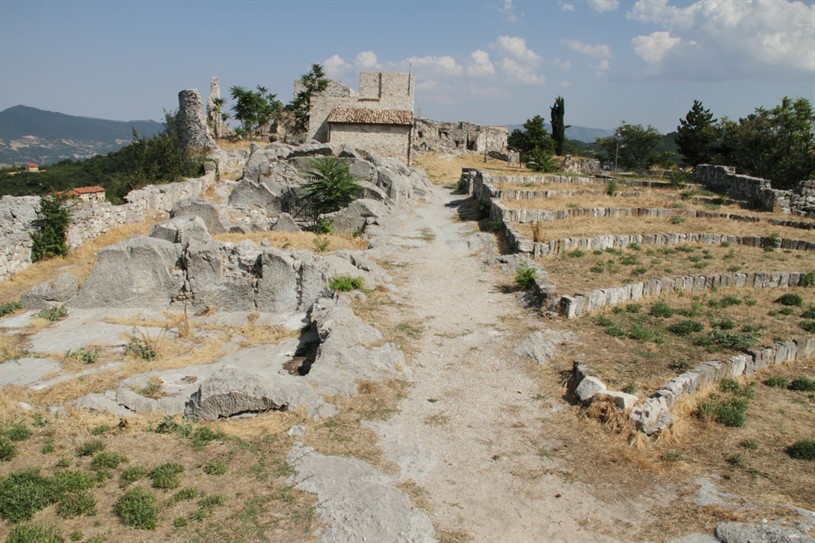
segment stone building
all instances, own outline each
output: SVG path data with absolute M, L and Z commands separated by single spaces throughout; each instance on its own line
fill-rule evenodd
M 359 81 L 359 93 L 335 81 L 330 81 L 326 89 L 311 98 L 308 130 L 305 138 L 327 143 L 346 143 L 382 156 L 400 159 L 409 165 L 413 119 L 415 76 L 411 74 L 380 72 L 362 72 Z M 295 85 L 295 96 L 303 87 L 299 80 Z
M 77 187 L 66 192 L 66 194 L 76 197 L 85 202 L 105 201 L 105 195 L 106 191 L 104 187 L 98 186 L 93 186 Z

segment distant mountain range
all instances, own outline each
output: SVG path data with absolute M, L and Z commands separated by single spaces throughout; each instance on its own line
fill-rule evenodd
M 596 138 L 608 137 L 614 135 L 614 131 L 605 129 L 576 126 L 569 126 L 565 132 L 566 139 L 590 143 L 594 143 Z M 510 134 L 516 129 L 521 130 L 523 129 L 523 124 L 519 124 L 515 125 L 508 125 L 508 129 Z M 551 135 L 551 123 L 545 123 L 546 128 Z
M 134 128 L 143 136 L 150 136 L 163 130 L 163 124 L 155 121 L 113 121 L 94 118 L 75 116 L 19 105 L 0 112 L 0 163 L 19 165 L 30 163 L 41 165 L 52 164 L 66 159 L 79 160 L 117 150 L 131 142 Z

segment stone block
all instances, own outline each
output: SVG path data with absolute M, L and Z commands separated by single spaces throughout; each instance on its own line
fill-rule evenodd
M 597 378 L 592 376 L 587 376 L 579 383 L 575 391 L 575 394 L 582 403 L 590 403 L 594 395 L 598 393 L 605 393 L 607 389 L 605 384 Z
M 673 419 L 668 406 L 664 398 L 649 398 L 634 407 L 631 414 L 630 419 L 636 429 L 648 435 L 653 435 L 658 433 L 669 427 L 672 423 Z

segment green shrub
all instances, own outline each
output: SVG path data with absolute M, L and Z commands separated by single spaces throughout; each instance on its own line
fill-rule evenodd
M 79 491 L 88 490 L 96 486 L 96 479 L 93 474 L 87 472 L 75 470 L 59 469 L 51 479 L 51 483 L 55 491 L 60 494 Z
M 140 466 L 132 466 L 123 470 L 120 476 L 120 486 L 126 486 L 135 482 L 147 475 L 147 470 Z
M 727 319 L 715 320 L 715 319 L 711 321 L 711 325 L 714 329 L 723 330 L 730 330 L 734 329 L 736 325 L 734 321 Z
M 204 466 L 203 470 L 206 474 L 216 476 L 220 476 L 226 474 L 227 470 L 227 462 L 220 460 L 214 460 L 209 462 Z
M 7 302 L 0 304 L 0 317 L 2 317 L 19 310 L 24 307 L 20 301 L 15 301 L 11 302 Z
M 33 222 L 34 230 L 29 234 L 32 240 L 31 257 L 32 262 L 37 262 L 41 260 L 55 256 L 65 257 L 68 253 L 67 233 L 71 218 L 70 212 L 68 208 L 68 197 L 59 195 L 44 196 L 40 202 L 40 208 L 38 212 L 38 218 Z
M 721 349 L 742 351 L 751 348 L 757 343 L 758 339 L 753 332 L 734 332 L 726 330 L 714 329 L 710 333 L 695 340 L 693 344 L 706 347 L 717 347 Z
M 805 320 L 800 323 L 801 328 L 808 332 L 812 332 L 815 333 L 815 320 Z
M 173 522 L 173 526 L 177 528 L 182 528 L 187 526 L 188 525 L 188 521 L 187 517 L 177 517 Z
M 801 318 L 810 319 L 815 319 L 815 306 L 812 306 L 800 314 Z
M 544 150 L 537 147 L 535 147 L 527 153 L 525 159 L 528 167 L 535 172 L 553 172 L 557 170 L 558 166 L 551 154 Z
M 628 333 L 628 338 L 641 342 L 652 342 L 657 343 L 662 339 L 656 329 L 650 327 L 640 323 L 634 323 L 631 327 Z
M 95 470 L 114 469 L 120 465 L 120 464 L 128 462 L 127 457 L 116 453 L 101 452 L 95 456 L 91 464 L 91 468 Z
M 134 488 L 122 495 L 116 503 L 114 509 L 121 522 L 126 526 L 139 529 L 156 529 L 159 510 L 156 498 L 152 493 L 140 488 Z
M 218 430 L 214 430 L 206 426 L 197 426 L 187 436 L 192 446 L 197 449 L 200 449 L 212 442 L 215 441 L 224 439 L 224 434 Z
M 649 312 L 651 316 L 663 318 L 667 318 L 672 316 L 677 312 L 666 303 L 664 302 L 658 302 L 653 304 Z
M 339 158 L 331 156 L 313 158 L 310 164 L 310 173 L 314 180 L 304 186 L 304 198 L 314 217 L 337 211 L 346 207 L 361 193 L 362 189 L 358 177 L 351 173 L 349 163 Z
M 516 270 L 515 282 L 517 286 L 524 290 L 528 290 L 534 286 L 537 275 L 536 269 L 528 266 L 527 262 L 522 262 L 520 266 Z
M 586 256 L 586 252 L 578 248 L 577 248 L 565 254 L 566 257 L 573 258 L 580 258 Z
M 705 402 L 700 405 L 698 411 L 698 416 L 704 420 L 712 420 L 720 424 L 731 427 L 740 427 L 744 425 L 746 421 L 747 401 L 739 398 L 730 398 L 726 400 L 718 402 Z
M 687 370 L 690 366 L 690 362 L 686 359 L 679 359 L 674 361 L 669 364 L 670 369 L 681 373 Z
M 53 322 L 59 321 L 64 318 L 69 314 L 66 308 L 62 306 L 57 307 L 46 308 L 41 310 L 34 316 Z
M 157 340 L 153 340 L 143 333 L 139 334 L 140 335 L 133 334 L 128 337 L 128 342 L 125 346 L 124 351 L 125 355 L 131 355 L 146 361 L 151 361 L 157 358 L 158 354 L 157 345 Z
M 96 439 L 97 440 L 91 440 L 83 443 L 77 447 L 76 452 L 77 456 L 91 456 L 97 453 L 102 451 L 106 446 L 104 442 L 100 440 Z
M 15 423 L 7 430 L 6 435 L 10 440 L 15 441 L 24 441 L 28 439 L 32 434 L 32 430 L 25 425 L 21 423 Z
M 720 301 L 720 307 L 725 308 L 733 306 L 743 304 L 742 300 L 737 296 L 732 295 L 728 295 L 723 297 Z
M 153 469 L 149 474 L 152 481 L 152 487 L 160 489 L 171 489 L 176 488 L 181 485 L 177 476 L 185 470 L 180 464 L 174 463 L 165 463 Z
M 637 314 L 641 312 L 642 307 L 640 304 L 634 303 L 628 303 L 625 308 L 626 312 L 634 314 Z
M 615 180 L 611 179 L 606 182 L 605 193 L 610 196 L 615 196 L 619 188 L 618 184 Z
M 791 293 L 786 293 L 775 300 L 775 302 L 785 306 L 790 306 L 801 307 L 803 304 L 803 300 L 801 296 L 797 294 Z
M 93 364 L 97 361 L 99 356 L 99 352 L 97 348 L 92 348 L 88 349 L 82 348 L 76 351 L 67 351 L 66 356 L 73 358 L 87 365 Z
M 198 496 L 199 492 L 195 487 L 187 487 L 178 491 L 173 497 L 168 500 L 168 505 L 174 505 L 182 501 L 186 501 L 191 500 Z
M 801 279 L 799 284 L 802 286 L 807 287 L 815 285 L 815 271 L 806 273 Z
M 346 292 L 354 290 L 364 290 L 364 282 L 361 277 L 351 276 L 343 275 L 345 276 L 339 276 L 332 278 L 329 282 L 329 287 L 336 292 Z
M 9 533 L 5 542 L 8 543 L 64 543 L 64 539 L 60 530 L 53 526 L 43 526 L 35 524 L 16 525 Z
M 744 439 L 746 440 L 742 440 L 739 444 L 742 448 L 749 450 L 754 450 L 758 449 L 759 443 L 758 445 L 758 441 L 751 439 Z
M 795 313 L 795 309 L 792 307 L 784 307 L 779 310 L 778 309 L 778 314 L 785 315 L 790 316 L 788 315 L 792 315 Z
M 622 256 L 619 260 L 620 264 L 629 266 L 638 265 L 640 262 L 636 255 L 627 254 Z
M 684 222 L 686 218 L 676 215 L 672 216 L 671 215 L 670 222 L 673 224 L 680 224 Z
M 796 442 L 785 450 L 791 458 L 801 460 L 815 460 L 815 440 L 804 439 Z
M 314 226 L 314 234 L 328 235 L 333 233 L 333 223 L 327 219 L 322 218 L 317 220 Z
M 96 503 L 94 498 L 88 491 L 81 491 L 64 494 L 60 499 L 57 505 L 57 514 L 63 518 L 68 518 L 82 516 L 92 516 L 96 515 Z
M 685 458 L 684 454 L 680 451 L 672 450 L 668 450 L 663 457 L 666 461 L 671 462 L 676 462 L 683 461 Z
M 683 319 L 669 326 L 668 331 L 676 335 L 682 336 L 686 336 L 696 332 L 700 332 L 704 329 L 704 325 L 700 322 L 689 319 Z
M 789 381 L 783 377 L 773 376 L 764 380 L 763 383 L 767 386 L 773 388 L 785 388 L 789 385 Z
M 36 512 L 54 503 L 59 497 L 52 483 L 48 478 L 41 476 L 37 468 L 15 472 L 0 481 L 0 517 L 12 524 L 31 519 Z
M 795 391 L 803 391 L 810 392 L 815 391 L 815 380 L 811 379 L 807 377 L 800 377 L 791 381 L 789 385 L 789 389 Z

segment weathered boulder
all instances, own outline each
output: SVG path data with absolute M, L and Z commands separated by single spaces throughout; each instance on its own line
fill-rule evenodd
M 299 308 L 299 294 L 298 290 L 299 276 L 299 266 L 293 257 L 276 249 L 267 249 L 261 254 L 259 262 L 260 266 L 256 286 L 255 302 L 258 310 L 276 313 L 283 313 L 295 311 Z
M 278 218 L 274 225 L 270 229 L 271 231 L 278 232 L 284 232 L 295 233 L 301 231 L 299 227 L 293 218 L 287 213 L 281 213 Z
M 201 199 L 185 199 L 180 202 L 170 211 L 170 218 L 182 217 L 199 216 L 204 222 L 209 233 L 222 233 L 228 231 L 223 223 L 218 210 L 214 204 Z
M 660 432 L 669 427 L 673 422 L 673 417 L 670 412 L 670 408 L 665 398 L 661 397 L 651 397 L 640 403 L 634 407 L 630 416 L 630 420 L 636 429 L 648 435 L 652 435 Z
M 605 384 L 597 378 L 592 376 L 588 376 L 582 379 L 575 390 L 575 394 L 582 403 L 590 403 L 595 395 L 599 393 L 606 393 L 607 389 Z
M 193 419 L 212 420 L 248 413 L 259 413 L 271 410 L 285 410 L 314 402 L 315 398 L 313 391 L 300 379 L 284 373 L 269 373 L 263 374 L 248 372 L 235 367 L 225 367 L 203 380 L 197 391 L 192 394 L 185 408 L 185 415 Z
M 759 525 L 735 522 L 722 522 L 717 525 L 714 532 L 717 539 L 722 543 L 813 543 L 815 540 L 803 532 L 795 528 L 778 524 L 763 524 Z
M 312 141 L 293 148 L 287 156 L 287 159 L 290 159 L 303 156 L 331 156 L 336 154 L 333 146 L 329 144 Z
M 190 241 L 196 241 L 205 242 L 212 239 L 202 218 L 198 216 L 180 216 L 154 225 L 150 233 L 150 237 L 159 239 L 163 239 L 172 243 L 179 243 L 186 246 Z
M 255 309 L 254 278 L 252 272 L 261 249 L 250 242 L 234 245 L 211 241 L 209 242 L 193 242 L 189 244 L 183 256 L 183 261 L 187 274 L 187 287 L 191 295 L 193 308 L 198 309 L 208 307 L 231 311 L 250 311 Z
M 345 208 L 336 212 L 323 215 L 321 218 L 330 221 L 335 232 L 362 232 L 367 225 L 378 224 L 388 215 L 389 210 L 384 204 L 370 199 L 360 199 L 353 202 Z
M 80 308 L 103 307 L 133 307 L 162 308 L 167 306 L 178 294 L 183 284 L 183 272 L 177 267 L 181 253 L 181 246 L 165 240 L 138 236 L 108 247 L 99 252 L 95 267 L 75 298 L 71 300 L 69 305 Z
M 20 301 L 26 308 L 35 309 L 50 307 L 64 303 L 76 295 L 78 291 L 78 282 L 75 276 L 64 272 L 52 281 L 36 285 L 21 295 Z

